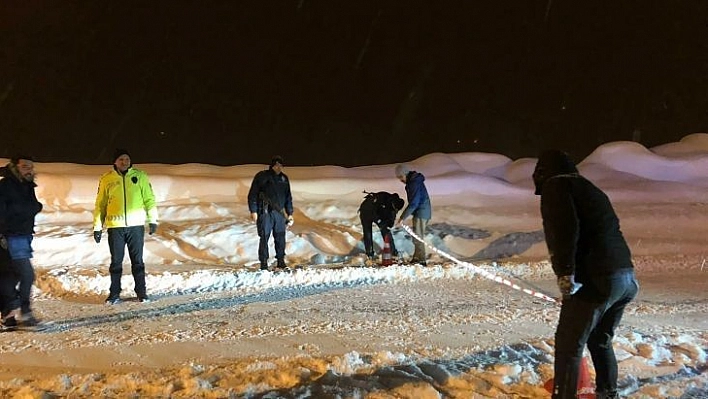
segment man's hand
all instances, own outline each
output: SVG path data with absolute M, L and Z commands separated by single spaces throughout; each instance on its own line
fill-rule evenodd
M 294 224 L 294 220 L 292 215 L 289 215 L 287 219 L 288 220 L 287 224 L 289 228 L 290 227 Z
M 151 235 L 155 233 L 157 229 L 157 224 L 155 223 L 149 223 L 149 235 Z
M 4 235 L 1 235 L 0 233 L 0 247 L 1 247 L 5 250 L 9 249 L 8 248 L 8 245 L 7 240 Z
M 571 296 L 578 292 L 578 290 L 582 287 L 582 283 L 575 282 L 574 275 L 570 274 L 572 275 L 558 277 L 557 282 L 560 291 L 563 296 Z
M 102 235 L 102 231 L 100 230 L 96 231 L 94 231 L 93 234 L 94 241 L 97 243 L 100 243 Z
M 253 222 L 257 222 L 258 216 L 256 212 L 252 212 L 251 214 L 251 218 Z

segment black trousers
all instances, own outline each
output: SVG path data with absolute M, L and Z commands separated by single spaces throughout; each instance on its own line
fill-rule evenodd
M 625 269 L 610 275 L 594 276 L 583 282 L 583 287 L 574 295 L 563 300 L 555 338 L 554 388 L 553 399 L 576 399 L 579 368 L 584 348 L 587 343 L 596 372 L 596 393 L 615 393 L 617 389 L 618 369 L 617 362 L 612 344 L 614 332 L 621 320 L 626 305 L 636 297 L 639 287 L 632 269 Z
M 13 283 L 15 282 L 19 283 L 19 289 L 15 292 L 19 299 L 19 306 L 23 314 L 27 314 L 31 312 L 31 289 L 35 279 L 35 273 L 32 265 L 30 259 L 13 259 L 11 262 L 11 268 L 15 279 Z
M 370 258 L 374 256 L 373 235 L 373 220 L 362 215 L 360 215 L 360 220 L 362 225 L 363 239 L 366 254 Z M 393 257 L 398 255 L 392 235 L 389 227 L 380 223 L 376 223 L 380 231 L 383 240 L 387 236 L 389 236 L 389 240 Z
M 17 290 L 17 280 L 13 272 L 11 264 L 12 260 L 9 253 L 6 249 L 0 247 L 0 312 L 4 318 L 10 311 L 20 307 L 20 302 Z
M 135 284 L 135 293 L 139 298 L 146 296 L 145 269 L 143 258 L 144 235 L 145 231 L 144 226 L 129 226 L 131 227 L 108 228 L 108 242 L 111 255 L 111 261 L 109 269 L 111 279 L 110 292 L 110 296 L 119 296 L 121 289 L 122 266 L 126 245 L 131 263 L 131 271 Z
M 7 265 L 14 278 L 13 286 L 19 284 L 15 294 L 19 299 L 19 306 L 23 314 L 27 314 L 31 312 L 31 291 L 35 278 L 35 273 L 31 261 L 33 251 L 32 248 L 33 235 L 15 235 L 5 237 L 7 245 L 7 254 L 11 260 Z M 2 289 L 9 294 L 9 287 L 11 283 L 5 282 L 6 286 Z M 13 309 L 18 307 L 17 302 L 13 302 Z M 2 258 L 6 258 L 4 253 Z
M 20 301 L 16 287 L 17 285 L 17 281 L 13 272 L 9 268 L 9 264 L 0 266 L 0 311 L 3 317 L 7 315 L 12 310 L 20 308 Z
M 274 211 L 259 213 L 257 221 L 257 230 L 259 237 L 259 242 L 258 255 L 261 266 L 267 265 L 269 254 L 268 244 L 271 234 L 273 235 L 276 258 L 279 263 L 284 263 L 286 242 L 285 238 L 287 221 L 283 213 Z

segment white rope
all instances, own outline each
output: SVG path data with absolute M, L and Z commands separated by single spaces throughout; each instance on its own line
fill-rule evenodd
M 420 237 L 413 232 L 410 226 L 402 224 L 402 228 L 415 239 L 423 244 L 430 249 L 443 257 L 448 259 L 458 264 L 472 269 L 474 272 L 479 274 L 483 277 L 493 281 L 510 287 L 513 289 L 518 290 L 535 297 L 558 304 L 559 302 L 555 299 L 543 293 L 528 289 L 520 286 L 507 279 L 489 272 L 481 268 L 470 263 L 459 260 L 451 255 L 444 252 L 426 242 Z

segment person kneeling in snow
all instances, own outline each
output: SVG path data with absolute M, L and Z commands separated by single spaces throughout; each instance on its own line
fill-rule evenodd
M 397 213 L 403 208 L 404 200 L 400 198 L 398 194 L 392 194 L 384 191 L 373 193 L 365 191 L 366 195 L 358 210 L 363 231 L 363 239 L 366 253 L 369 259 L 374 259 L 374 255 L 372 232 L 372 224 L 376 223 L 384 240 L 388 235 L 392 256 L 398 256 L 392 235 L 390 231 L 395 222 Z

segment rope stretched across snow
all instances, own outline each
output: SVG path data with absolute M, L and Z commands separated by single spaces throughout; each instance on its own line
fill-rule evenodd
M 511 281 L 502 277 L 489 272 L 470 263 L 462 261 L 448 254 L 429 244 L 413 232 L 410 226 L 402 225 L 402 228 L 415 239 L 438 254 L 458 264 L 472 269 L 474 272 L 479 274 L 483 277 L 493 281 L 510 287 L 513 289 L 518 290 L 535 297 L 558 304 L 559 302 L 555 299 L 543 293 L 519 286 Z

